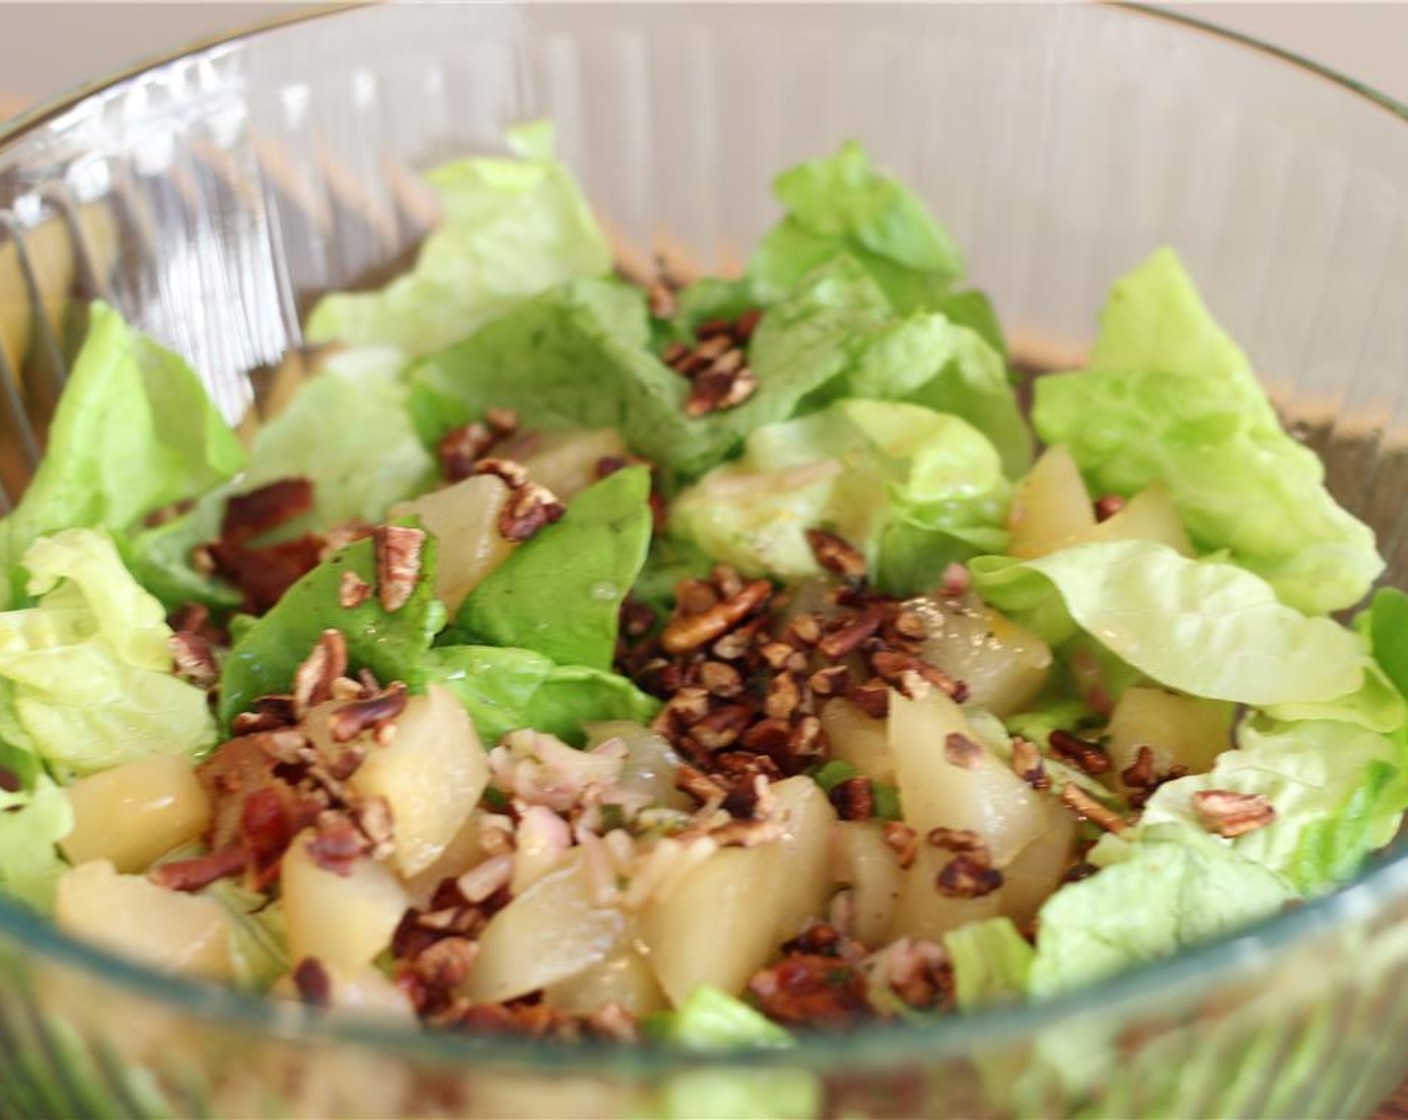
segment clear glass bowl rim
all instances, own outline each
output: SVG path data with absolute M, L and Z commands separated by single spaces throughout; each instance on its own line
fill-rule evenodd
M 301 1006 L 167 974 L 63 934 L 51 921 L 0 897 L 0 936 L 59 965 L 196 1017 L 290 1041 L 360 1046 L 422 1062 L 530 1068 L 570 1075 L 642 1077 L 717 1065 L 855 1070 L 866 1065 L 887 1066 L 979 1051 L 984 1042 L 998 1044 L 1034 1035 L 1064 1019 L 1128 1007 L 1157 1007 L 1160 993 L 1235 979 L 1239 968 L 1273 961 L 1284 951 L 1382 911 L 1388 902 L 1408 896 L 1408 836 L 1406 832 L 1375 857 L 1371 868 L 1335 892 L 1259 922 L 1234 935 L 1138 967 L 1050 999 L 901 1023 L 879 1023 L 853 1032 L 804 1035 L 789 1049 L 689 1052 L 653 1042 L 631 1047 L 591 1040 L 568 1044 L 499 1036 L 477 1036 L 379 1025 L 376 1021 L 322 1016 Z M 369 5 L 355 4 L 283 15 L 140 60 L 111 75 L 81 85 L 0 125 L 0 149 L 99 92 L 154 68 L 214 47 L 241 43 L 294 24 L 336 16 Z M 1101 4 L 1133 16 L 1166 22 L 1187 33 L 1206 35 L 1270 57 L 1345 90 L 1408 123 L 1408 106 L 1331 68 L 1245 34 L 1138 2 Z

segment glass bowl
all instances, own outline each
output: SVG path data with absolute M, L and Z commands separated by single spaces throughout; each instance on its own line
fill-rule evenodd
M 855 136 L 929 200 L 968 251 L 974 282 L 991 292 L 1025 361 L 1061 363 L 1082 350 L 1108 282 L 1161 242 L 1177 246 L 1219 317 L 1252 354 L 1289 422 L 1326 456 L 1335 494 L 1380 531 L 1393 582 L 1408 583 L 1408 315 L 1408 112 L 1355 84 L 1275 51 L 1153 12 L 1098 6 L 531 6 L 362 7 L 273 26 L 160 61 L 28 115 L 0 137 L 0 479 L 13 495 L 32 467 L 27 415 L 42 432 L 91 298 L 100 295 L 197 364 L 232 421 L 252 408 L 267 370 L 301 347 L 300 316 L 319 292 L 385 274 L 435 219 L 416 172 L 447 157 L 497 147 L 507 122 L 546 114 L 628 263 L 648 268 L 654 254 L 696 269 L 730 271 L 776 214 L 766 186 L 776 170 Z M 933 1022 L 809 1038 L 790 1051 L 721 1056 L 426 1035 L 337 1020 L 155 973 L 65 938 L 41 920 L 0 904 L 0 1115 L 25 1116 L 1163 1116 L 1345 1116 L 1370 1112 L 1408 1067 L 1408 858 L 1392 850 L 1349 887 L 1225 940 L 1051 1001 Z

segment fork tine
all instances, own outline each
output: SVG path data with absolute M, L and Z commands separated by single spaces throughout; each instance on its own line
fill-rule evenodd
M 17 257 L 24 280 L 37 335 L 45 352 L 45 356 L 60 386 L 66 383 L 68 371 L 59 341 L 55 335 L 45 310 L 42 289 L 26 247 L 20 224 L 9 210 L 0 210 L 0 226 L 9 236 L 16 249 Z

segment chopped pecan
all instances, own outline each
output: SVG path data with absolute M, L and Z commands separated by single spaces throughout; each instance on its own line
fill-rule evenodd
M 907 869 L 914 863 L 918 853 L 918 840 L 916 830 L 900 822 L 891 821 L 884 824 L 883 837 L 886 844 L 895 852 L 900 869 Z
M 678 309 L 677 301 L 674 288 L 662 279 L 656 278 L 647 289 L 647 300 L 649 311 L 652 317 L 659 319 L 668 319 L 673 317 Z
M 1119 833 L 1129 827 L 1129 822 L 1113 810 L 1104 805 L 1073 782 L 1067 782 L 1062 788 L 1059 795 L 1062 803 L 1080 816 L 1089 820 L 1110 832 Z
M 347 813 L 336 810 L 324 810 L 318 814 L 315 824 L 315 835 L 307 843 L 308 853 L 319 867 L 345 877 L 351 874 L 352 867 L 357 859 L 368 851 L 369 846 L 367 840 Z
M 809 715 L 801 718 L 793 728 L 789 742 L 789 747 L 793 754 L 802 757 L 818 755 L 825 751 L 827 744 L 825 734 L 819 719 L 814 716 Z
M 971 586 L 971 574 L 965 565 L 954 561 L 946 567 L 941 579 L 940 594 L 948 598 L 959 598 L 967 594 Z
M 474 475 L 487 474 L 500 478 L 512 491 L 526 486 L 529 480 L 527 468 L 517 461 L 501 458 L 483 458 L 476 461 L 471 468 Z
M 700 667 L 700 682 L 709 693 L 720 698 L 731 699 L 740 695 L 744 689 L 743 680 L 738 670 L 725 662 L 715 661 L 706 661 Z
M 1145 744 L 1137 747 L 1135 760 L 1119 774 L 1125 786 L 1135 789 L 1150 789 L 1158 784 L 1158 776 L 1154 754 L 1151 748 Z
M 1121 511 L 1125 506 L 1125 500 L 1118 495 L 1108 494 L 1100 497 L 1093 504 L 1094 511 L 1097 522 L 1107 521 Z
M 744 312 L 736 321 L 733 327 L 733 334 L 736 340 L 742 343 L 748 341 L 753 334 L 763 314 L 761 309 L 754 308 Z
M 480 947 L 477 942 L 462 936 L 449 936 L 436 941 L 416 955 L 411 968 L 418 978 L 431 987 L 445 989 L 457 988 L 467 979 L 479 953 Z
M 1070 732 L 1058 729 L 1050 733 L 1048 740 L 1051 749 L 1059 758 L 1076 766 L 1087 774 L 1096 775 L 1106 772 L 1110 767 L 1109 757 L 1098 744 L 1078 737 Z
M 328 719 L 329 732 L 334 741 L 340 743 L 349 742 L 368 730 L 376 730 L 382 725 L 395 720 L 405 711 L 408 701 L 405 685 L 395 681 L 386 691 L 363 699 L 350 701 L 340 705 L 331 712 Z
M 373 796 L 360 799 L 352 810 L 355 823 L 370 844 L 369 854 L 375 859 L 387 859 L 393 854 L 395 847 L 392 809 L 386 798 L 381 796 Z
M 647 634 L 655 627 L 658 617 L 656 610 L 652 606 L 634 599 L 628 595 L 623 601 L 620 612 L 620 631 L 626 638 L 638 638 Z
M 451 430 L 442 437 L 437 445 L 437 455 L 443 476 L 451 483 L 462 481 L 475 473 L 474 464 L 483 457 L 498 440 L 495 434 L 484 424 L 475 422 Z
M 293 685 L 293 711 L 299 716 L 331 698 L 333 683 L 347 671 L 347 650 L 345 636 L 338 630 L 328 629 L 323 631 L 309 656 L 295 670 Z
M 1275 820 L 1275 809 L 1263 794 L 1245 794 L 1223 789 L 1210 789 L 1193 793 L 1192 805 L 1201 822 L 1207 830 L 1225 838 L 1234 838 L 1270 825 Z
M 345 609 L 353 609 L 363 604 L 371 595 L 372 587 L 355 572 L 351 570 L 345 570 L 342 575 L 339 585 L 339 605 Z
M 970 829 L 956 829 L 944 827 L 937 827 L 930 830 L 926 838 L 930 845 L 956 853 L 986 853 L 988 847 L 977 833 Z
M 959 732 L 950 732 L 945 739 L 944 748 L 945 758 L 950 764 L 963 769 L 975 769 L 982 764 L 984 757 L 983 748 L 974 740 Z
M 420 579 L 422 552 L 426 536 L 423 530 L 401 526 L 379 526 L 373 531 L 378 597 L 384 610 L 395 613 L 408 602 Z
M 769 679 L 764 705 L 764 712 L 767 717 L 777 719 L 789 719 L 797 710 L 802 698 L 802 690 L 796 677 L 788 672 L 780 672 Z
M 596 1037 L 620 1043 L 633 1043 L 639 1041 L 639 1032 L 635 1018 L 622 1004 L 613 1001 L 597 1007 L 587 1015 L 585 1024 L 590 1034 Z
M 698 614 L 678 615 L 667 624 L 661 636 L 661 643 L 667 652 L 674 654 L 684 653 L 713 642 L 764 604 L 772 593 L 772 586 L 767 580 L 756 580 L 742 588 L 737 594 Z
M 868 819 L 874 815 L 874 800 L 872 783 L 870 779 L 860 776 L 844 780 L 833 787 L 828 796 L 841 820 L 852 821 Z
M 775 757 L 786 751 L 791 740 L 793 730 L 790 724 L 784 720 L 764 719 L 750 726 L 740 739 L 741 746 L 750 751 L 754 751 L 770 757 Z
M 741 352 L 735 350 L 695 375 L 685 407 L 686 415 L 698 417 L 708 413 L 733 408 L 750 398 L 758 388 L 757 376 L 742 362 Z M 738 354 L 737 361 L 732 360 L 732 354 Z
M 323 1008 L 330 1006 L 332 990 L 331 977 L 322 962 L 317 957 L 305 957 L 299 961 L 292 972 L 292 980 L 302 1002 L 311 1006 Z
M 877 632 L 885 619 L 885 610 L 880 604 L 870 604 L 858 615 L 843 621 L 818 641 L 816 648 L 821 655 L 830 661 L 837 661 L 853 652 Z
M 889 710 L 889 687 L 878 677 L 866 682 L 849 687 L 845 694 L 846 699 L 857 706 L 868 716 L 874 719 L 885 719 Z
M 1011 763 L 1013 772 L 1034 789 L 1042 790 L 1050 788 L 1050 779 L 1045 770 L 1042 757 L 1036 745 L 1021 736 L 1014 736 L 1012 742 L 1013 753 Z
M 805 530 L 805 537 L 813 556 L 821 567 L 848 580 L 857 581 L 865 579 L 867 574 L 867 563 L 862 553 L 841 537 L 825 530 L 813 528 Z
M 838 665 L 823 668 L 815 672 L 808 678 L 807 686 L 811 693 L 819 697 L 831 697 L 844 695 L 848 688 L 851 674 L 848 666 Z
M 312 510 L 314 502 L 313 485 L 306 477 L 294 477 L 275 481 L 242 495 L 235 496 L 228 499 L 220 531 L 222 541 L 237 544 L 245 542 Z
M 704 717 L 709 712 L 709 702 L 708 693 L 702 688 L 689 687 L 679 689 L 665 704 L 652 722 L 652 728 L 667 735 L 673 732 L 683 731 Z
M 726 747 L 734 742 L 753 719 L 753 713 L 746 705 L 732 704 L 712 711 L 692 724 L 689 730 L 692 738 L 705 750 L 712 751 Z
M 244 871 L 249 861 L 249 853 L 242 847 L 234 846 L 203 855 L 156 865 L 148 873 L 148 879 L 157 885 L 173 891 L 197 891 L 223 878 Z
M 189 631 L 176 631 L 168 639 L 168 646 L 172 654 L 176 675 L 201 688 L 210 688 L 218 678 L 218 668 L 214 654 L 207 639 L 197 633 Z
M 23 788 L 23 783 L 18 774 L 8 768 L 0 767 L 0 790 L 9 793 L 19 793 Z
M 720 783 L 688 763 L 681 763 L 676 773 L 675 787 L 693 797 L 701 804 L 722 804 L 727 792 Z
M 959 898 L 982 898 L 1003 886 L 1003 872 L 991 866 L 985 852 L 978 853 L 959 852 L 940 871 L 936 880 L 937 889 L 945 896 Z
M 904 608 L 897 612 L 891 623 L 891 628 L 898 637 L 910 641 L 922 641 L 930 636 L 933 626 L 923 612 L 910 608 Z
M 565 506 L 550 490 L 539 484 L 530 482 L 513 490 L 502 508 L 498 520 L 499 534 L 508 542 L 519 543 L 528 540 L 544 527 L 561 519 L 565 512 Z

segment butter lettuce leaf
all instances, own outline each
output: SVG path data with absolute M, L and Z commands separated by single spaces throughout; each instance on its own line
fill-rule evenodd
M 637 689 L 629 680 L 616 674 L 580 666 L 558 666 L 543 655 L 529 650 L 488 646 L 449 645 L 430 649 L 426 661 L 426 678 L 451 690 L 467 710 L 482 742 L 490 747 L 511 731 L 526 728 L 546 732 L 580 747 L 586 740 L 583 724 L 606 720 L 626 720 L 647 724 L 659 709 L 659 701 Z
M 90 308 L 89 329 L 48 432 L 47 451 L 18 507 L 0 523 L 0 610 L 22 595 L 23 575 L 14 571 L 26 549 L 40 536 L 66 528 L 103 528 L 124 532 L 155 510 L 196 496 L 231 477 L 245 465 L 245 453 L 209 397 L 197 375 L 183 359 L 129 326 L 118 312 L 100 301 Z
M 26 590 L 39 601 L 32 607 L 0 613 L 0 708 L 0 733 L 11 746 L 42 758 L 51 772 L 62 778 L 88 773 L 152 754 L 196 754 L 215 743 L 216 731 L 204 691 L 175 677 L 163 607 L 127 571 L 110 537 L 101 530 L 71 529 L 34 541 L 21 560 L 31 576 Z
M 1140 830 L 1175 821 L 1198 825 L 1191 797 L 1208 788 L 1266 796 L 1276 813 L 1272 823 L 1230 841 L 1237 853 L 1282 875 L 1306 895 L 1323 892 L 1354 877 L 1369 854 L 1387 844 L 1396 833 L 1408 803 L 1408 752 L 1402 736 L 1389 737 L 1342 722 L 1311 720 L 1289 723 L 1260 716 L 1245 722 L 1238 731 L 1238 748 L 1219 755 L 1211 771 L 1161 785 L 1146 806 Z
M 936 580 L 949 560 L 1004 546 L 1007 537 L 1002 527 L 1011 492 L 995 450 L 985 437 L 960 418 L 899 401 L 841 400 L 812 415 L 756 429 L 748 438 L 742 458 L 715 470 L 677 498 L 671 510 L 674 531 L 717 560 L 732 564 L 749 575 L 770 574 L 791 580 L 820 572 L 804 534 L 810 527 L 834 531 L 863 552 L 885 582 L 913 584 L 912 591 Z M 885 579 L 887 548 L 899 554 Z
M 1189 560 L 1167 546 L 1148 541 L 1131 540 L 1080 544 L 1028 561 L 985 558 L 971 566 L 976 586 L 989 603 L 1026 621 L 1045 618 L 1049 635 L 1056 612 L 1049 604 L 1054 592 L 1075 624 L 1120 658 L 1164 686 L 1194 695 L 1255 705 L 1304 704 L 1335 700 L 1360 691 L 1370 664 L 1359 636 L 1328 619 L 1306 617 L 1278 600 L 1272 586 L 1251 573 L 1225 562 Z
M 1280 876 L 1199 829 L 1173 822 L 1151 827 L 1123 851 L 1124 858 L 1087 879 L 1061 887 L 1040 909 L 1036 953 L 1030 971 L 1030 990 L 1037 998 L 1057 994 L 1207 941 L 1272 914 L 1296 895 L 1288 883 Z
M 52 913 L 57 880 L 67 868 L 56 847 L 57 843 L 69 834 L 73 826 L 72 808 L 65 792 L 49 778 L 41 776 L 32 792 L 8 792 L 0 789 L 0 893 L 17 900 L 42 913 Z
M 315 307 L 306 325 L 309 341 L 389 345 L 410 356 L 434 352 L 470 335 L 477 327 L 522 300 L 570 279 L 607 274 L 612 264 L 608 245 L 571 173 L 552 157 L 553 128 L 541 121 L 511 129 L 506 139 L 516 158 L 480 157 L 459 160 L 435 169 L 426 177 L 443 207 L 443 222 L 422 242 L 414 267 L 377 292 L 330 294 Z
M 855 257 L 871 274 L 897 309 L 906 310 L 937 301 L 965 269 L 960 253 L 949 232 L 936 221 L 919 198 L 900 182 L 878 172 L 858 143 L 848 141 L 835 155 L 808 161 L 781 173 L 774 181 L 774 193 L 787 215 L 765 236 L 748 264 L 747 274 L 761 297 L 770 302 L 792 291 L 807 272 L 843 253 Z
M 1068 447 L 1095 491 L 1128 496 L 1158 478 L 1166 482 L 1193 543 L 1206 552 L 1225 550 L 1231 559 L 1267 580 L 1287 604 L 1316 615 L 1357 603 L 1383 568 L 1371 530 L 1339 506 L 1326 489 L 1320 458 L 1283 431 L 1244 354 L 1213 321 L 1174 253 L 1164 248 L 1114 286 L 1088 369 L 1037 379 L 1032 419 L 1043 441 Z
M 964 924 L 944 935 L 943 943 L 952 964 L 959 1008 L 965 1011 L 978 1007 L 1024 999 L 1035 954 L 1033 946 L 1019 933 L 1009 917 L 1000 917 Z
M 646 468 L 630 467 L 607 476 L 573 498 L 560 521 L 546 527 L 518 547 L 471 591 L 460 607 L 451 626 L 441 640 L 442 645 L 493 645 L 534 650 L 556 663 L 609 671 L 614 654 L 621 605 L 645 561 L 653 527 L 648 500 L 650 481 Z

